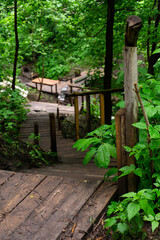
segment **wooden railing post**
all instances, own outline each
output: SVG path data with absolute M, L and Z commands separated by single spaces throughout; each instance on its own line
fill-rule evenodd
M 101 125 L 105 124 L 105 102 L 104 93 L 100 93 L 100 123 Z
M 91 120 L 90 105 L 90 95 L 87 95 L 86 98 L 86 114 L 87 128 L 87 132 L 90 132 L 91 130 Z
M 57 153 L 57 149 L 56 134 L 56 130 L 55 121 L 55 117 L 54 113 L 49 113 L 50 127 L 50 131 L 51 145 L 51 151 Z
M 139 30 L 140 30 L 142 26 L 141 19 L 137 16 L 130 16 L 127 20 L 127 24 L 125 36 L 124 60 L 124 85 L 125 97 L 126 119 L 126 145 L 132 148 L 137 142 L 137 132 L 136 128 L 133 127 L 132 124 L 138 121 L 138 99 L 133 89 L 134 89 L 134 84 L 138 82 L 137 58 L 137 42 Z M 133 174 L 129 174 L 128 177 L 128 191 L 136 191 L 137 184 L 136 183 L 136 176 Z M 128 165 L 133 164 L 135 164 L 135 160 L 133 156 L 129 157 L 128 153 L 127 156 L 127 161 Z
M 127 145 L 126 144 L 126 138 L 125 121 L 125 109 L 119 109 L 119 110 L 115 115 L 116 136 L 116 140 L 117 156 L 117 166 L 118 170 L 122 167 L 127 165 L 127 161 L 126 154 L 125 150 L 123 146 Z M 127 192 L 128 188 L 128 183 L 126 175 L 125 177 L 119 178 L 118 181 L 118 188 L 119 196 Z M 118 172 L 118 176 L 122 173 Z
M 34 145 L 38 145 L 39 143 L 39 138 L 38 140 L 39 132 L 39 127 L 38 122 L 34 122 Z
M 58 130 L 61 130 L 61 123 L 59 111 L 59 107 L 57 107 L 57 116 L 58 126 Z
M 76 140 L 79 140 L 80 136 L 79 138 L 79 113 L 78 100 L 78 96 L 75 96 L 74 107 L 75 105 L 75 118 L 76 132 Z

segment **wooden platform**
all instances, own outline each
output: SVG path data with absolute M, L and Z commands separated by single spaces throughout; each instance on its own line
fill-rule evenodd
M 110 199 L 115 195 L 117 188 L 116 186 L 109 182 L 103 182 L 99 180 L 84 179 L 42 175 L 18 173 L 6 171 L 0 171 L 0 240 L 58 240 L 73 239 L 75 240 L 84 239 L 93 224 L 104 210 Z

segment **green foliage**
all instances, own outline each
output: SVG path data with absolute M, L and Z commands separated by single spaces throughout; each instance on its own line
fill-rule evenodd
M 8 141 L 12 141 L 13 138 L 17 136 L 20 124 L 21 124 L 24 119 L 26 119 L 27 110 L 25 108 L 26 102 L 27 104 L 26 99 L 24 96 L 24 94 L 26 91 L 17 86 L 14 92 L 11 88 L 11 83 L 6 81 L 0 83 L 0 135 Z
M 108 232 L 113 230 L 113 236 L 116 239 L 120 238 L 125 239 L 136 239 L 138 238 L 143 239 L 147 238 L 145 232 L 143 232 L 143 228 L 145 221 L 151 222 L 152 233 L 159 226 L 160 222 L 160 214 L 156 212 L 160 208 L 160 203 L 159 199 L 160 191 L 159 189 L 144 189 L 137 192 L 130 192 L 121 196 L 124 200 L 117 202 L 111 202 L 111 204 L 108 208 L 107 213 L 108 217 L 105 221 L 105 225 L 108 229 Z
M 75 148 L 77 148 L 77 150 L 86 151 L 84 150 L 89 149 L 83 161 L 84 166 L 85 165 L 88 164 L 91 159 L 94 158 L 95 164 L 99 167 L 103 167 L 107 169 L 110 162 L 110 157 L 112 157 L 116 158 L 115 136 L 115 133 L 114 126 L 110 125 L 102 125 L 102 126 L 95 130 L 87 134 L 86 138 L 78 140 L 73 146 Z

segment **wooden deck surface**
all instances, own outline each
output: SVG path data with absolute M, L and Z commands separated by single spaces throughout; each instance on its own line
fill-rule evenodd
M 38 174 L 28 174 L 5 171 L 0 170 L 0 239 L 5 240 L 62 240 L 73 239 L 75 240 L 84 239 L 93 223 L 104 210 L 109 200 L 115 195 L 117 187 L 109 182 L 103 182 L 100 180 L 72 178 L 56 176 L 49 176 Z
M 86 152 L 78 152 L 72 147 L 74 142 L 70 139 L 64 139 L 60 131 L 56 130 L 58 155 L 60 159 L 59 163 L 52 166 L 47 166 L 43 168 L 31 169 L 20 173 L 0 171 L 0 222 L 0 240 L 72 240 L 76 240 L 87 239 L 87 234 L 91 229 L 94 224 L 98 221 L 101 215 L 105 210 L 108 203 L 116 194 L 117 190 L 117 186 L 111 182 L 103 182 L 103 176 L 106 170 L 96 167 L 93 161 L 84 167 L 82 163 Z M 49 120 L 48 111 L 36 113 L 31 112 L 28 119 L 23 125 L 21 129 L 21 139 L 27 141 L 29 136 L 33 131 L 33 122 L 38 120 L 41 137 L 40 144 L 43 149 L 50 150 Z M 116 162 L 113 158 L 110 166 L 115 166 Z

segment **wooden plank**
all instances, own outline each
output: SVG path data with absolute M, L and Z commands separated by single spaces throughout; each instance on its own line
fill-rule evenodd
M 49 239 L 56 240 L 63 230 L 70 222 L 81 208 L 97 188 L 100 184 L 101 181 L 97 180 L 98 181 L 88 180 L 82 182 L 78 185 L 75 190 L 69 197 L 65 199 L 65 201 L 57 211 L 53 214 L 50 217 L 42 227 L 33 238 L 32 240 L 40 240 Z M 53 222 L 57 222 L 54 225 Z
M 110 182 L 105 182 L 101 184 L 101 186 L 94 193 L 85 204 L 82 209 L 78 213 L 69 225 L 64 231 L 58 238 L 57 240 L 73 238 L 72 239 L 80 240 L 85 238 L 88 232 L 92 229 L 93 225 L 97 223 L 101 215 L 106 209 L 107 206 L 111 199 L 114 200 L 112 199 L 116 196 L 117 186 L 117 185 Z M 75 229 L 73 233 L 72 230 L 75 225 Z
M 53 191 L 54 191 L 57 186 L 62 182 L 63 178 L 61 177 L 55 177 L 51 176 L 53 177 L 48 177 L 43 180 L 42 183 L 35 188 L 11 213 L 4 218 L 0 225 L 0 239 L 6 240 L 17 239 L 15 240 L 22 239 L 20 240 L 25 239 L 25 235 L 22 235 L 22 228 L 20 228 L 20 224 L 23 224 L 27 217 L 31 215 L 35 208 L 39 207 L 39 206 L 46 198 Z M 33 227 L 34 223 L 32 223 Z M 36 216 L 36 211 L 35 214 Z
M 0 170 L 0 187 L 2 185 L 9 180 L 9 178 L 13 176 L 15 173 L 10 171 L 8 171 Z
M 31 191 L 46 177 L 43 175 L 35 175 L 19 173 L 17 173 L 11 177 L 8 182 L 5 183 L 0 189 L 0 217 L 1 217 L 0 221 L 2 221 L 4 217 L 5 216 L 15 208 Z
M 61 212 L 61 206 L 66 199 L 70 196 L 75 189 L 75 187 L 79 184 L 80 180 L 67 178 L 68 179 L 63 179 L 63 181 L 51 192 L 50 190 L 50 195 L 40 204 L 35 207 L 34 205 L 35 210 L 30 214 L 26 221 L 21 224 L 11 236 L 12 240 L 24 240 L 31 239 L 33 240 L 33 236 L 40 231 L 41 231 L 42 227 L 47 221 L 50 217 L 54 215 L 58 210 Z M 21 208 L 24 207 L 28 212 L 28 209 L 26 209 L 26 203 L 28 206 L 28 201 L 31 201 L 31 199 L 27 199 L 30 197 L 26 198 L 24 202 L 22 203 Z M 48 235 L 47 229 L 44 229 L 45 233 L 47 237 L 42 239 L 50 240 L 48 239 L 50 239 Z M 51 224 L 52 226 L 56 226 L 57 222 L 55 218 L 54 218 Z M 54 186 L 54 181 L 52 181 L 52 182 Z M 8 239 L 8 238 L 4 240 L 8 240 L 11 238 Z M 44 191 L 47 191 L 44 189 L 43 187 Z M 30 208 L 31 204 L 29 204 Z M 53 234 L 54 236 L 54 232 L 53 230 Z M 13 217 L 15 216 L 14 214 Z

